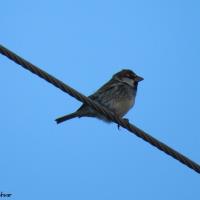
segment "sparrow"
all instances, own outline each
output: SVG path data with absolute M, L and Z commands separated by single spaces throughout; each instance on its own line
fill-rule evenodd
M 143 80 L 143 78 L 137 75 L 132 71 L 129 69 L 123 69 L 112 76 L 112 78 L 95 92 L 95 93 L 89 96 L 88 97 L 94 101 L 95 101 L 102 105 L 106 108 L 111 111 L 119 117 L 123 117 L 134 105 L 138 86 L 138 83 Z M 99 113 L 88 105 L 84 104 L 82 104 L 82 105 L 79 109 L 74 112 L 70 114 L 65 115 L 56 119 L 57 124 L 76 117 L 95 117 L 102 120 L 106 122 L 111 122 L 107 117 Z

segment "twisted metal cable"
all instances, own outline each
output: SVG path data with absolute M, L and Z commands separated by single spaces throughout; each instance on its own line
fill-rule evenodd
M 90 106 L 94 109 L 108 118 L 117 124 L 133 133 L 144 140 L 172 157 L 192 169 L 198 173 L 200 173 L 200 165 L 185 156 L 177 151 L 148 134 L 134 125 L 129 123 L 128 121 L 118 117 L 104 107 L 98 103 L 85 96 L 77 91 L 56 78 L 39 68 L 22 58 L 6 48 L 4 46 L 0 45 L 0 53 L 7 57 L 24 68 L 28 70 L 42 78 L 73 97 L 82 102 Z

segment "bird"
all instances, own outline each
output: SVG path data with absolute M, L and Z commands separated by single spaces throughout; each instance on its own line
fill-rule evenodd
M 123 117 L 134 105 L 137 92 L 138 84 L 140 81 L 144 80 L 144 78 L 139 76 L 131 70 L 129 69 L 124 69 L 114 74 L 110 80 L 101 87 L 94 93 L 92 95 L 88 96 L 91 100 L 95 101 L 109 110 L 115 114 L 119 117 Z M 78 117 L 78 118 L 83 117 L 93 117 L 97 118 L 106 122 L 111 122 L 111 120 L 110 120 L 103 115 L 99 113 L 88 105 L 84 103 L 79 109 L 74 112 L 70 114 L 65 115 L 56 119 L 57 124 L 61 123 L 67 120 Z

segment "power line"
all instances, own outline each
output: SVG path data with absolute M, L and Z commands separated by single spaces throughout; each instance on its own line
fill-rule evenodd
M 167 145 L 158 140 L 129 122 L 127 120 L 120 118 L 107 109 L 103 106 L 87 97 L 77 91 L 56 78 L 41 69 L 29 62 L 24 59 L 13 52 L 4 47 L 5 46 L 0 45 L 0 53 L 7 57 L 24 68 L 28 70 L 42 78 L 73 97 L 82 102 L 90 106 L 97 111 L 102 114 L 115 123 L 128 130 L 144 140 L 172 157 L 192 169 L 198 173 L 200 173 L 200 165 L 185 156 Z

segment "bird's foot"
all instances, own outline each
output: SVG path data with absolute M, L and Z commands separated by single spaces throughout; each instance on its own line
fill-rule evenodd
M 126 123 L 129 123 L 129 120 L 127 118 L 123 118 L 124 121 L 126 121 Z M 118 130 L 120 130 L 120 125 L 118 123 L 117 128 L 118 126 Z
M 117 126 L 118 130 L 120 130 L 120 125 L 118 123 Z

